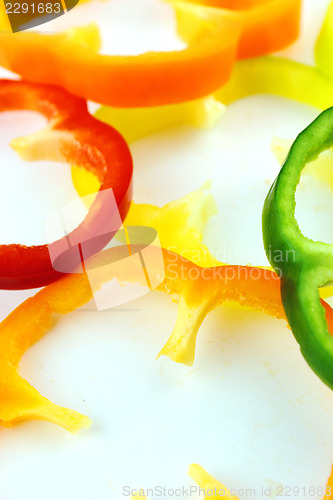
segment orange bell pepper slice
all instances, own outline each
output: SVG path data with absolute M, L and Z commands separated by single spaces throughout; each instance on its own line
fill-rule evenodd
M 61 85 L 72 93 L 93 101 L 116 107 L 145 107 L 184 102 L 205 96 L 215 91 L 229 79 L 238 51 L 238 58 L 250 57 L 265 54 L 280 49 L 293 42 L 298 37 L 301 0 L 239 0 L 235 5 L 226 0 L 194 0 L 195 5 L 189 0 L 182 2 L 168 1 L 175 9 L 179 35 L 189 46 L 183 50 L 170 52 L 151 52 L 136 56 L 110 56 L 98 54 L 99 42 L 97 31 L 88 33 L 86 39 L 82 30 L 73 30 L 53 35 L 29 32 L 12 34 L 7 32 L 0 33 L 0 65 L 5 67 L 31 81 Z M 224 8 L 208 8 L 207 4 Z
M 328 480 L 328 482 L 326 488 L 326 493 L 323 500 L 332 500 L 333 498 L 333 468 L 332 466 L 331 473 L 331 474 Z
M 153 106 L 181 102 L 198 98 L 210 94 L 228 80 L 235 60 L 240 29 L 239 23 L 230 12 L 224 13 L 218 10 L 184 3 L 175 3 L 174 7 L 176 12 L 179 34 L 188 45 L 184 50 L 168 52 L 151 52 L 135 56 L 98 55 L 95 32 L 94 46 L 91 45 L 91 32 L 86 42 L 81 32 L 76 36 L 77 30 L 52 35 L 32 32 L 14 33 L 0 33 L 0 64 L 30 81 L 56 84 L 60 85 L 70 92 L 86 99 L 116 107 L 132 107 Z
M 16 308 L 0 325 L 0 424 L 7 426 L 18 420 L 35 418 L 47 420 L 62 426 L 72 432 L 89 425 L 90 421 L 74 412 L 55 405 L 42 396 L 23 379 L 19 376 L 18 367 L 21 357 L 30 346 L 45 334 L 50 327 L 53 313 L 66 314 L 91 301 L 93 294 L 87 275 L 83 273 L 68 275 L 43 289 Z M 189 366 L 193 363 L 196 337 L 199 326 L 207 314 L 220 304 L 227 302 L 235 302 L 242 306 L 280 318 L 286 319 L 280 297 L 280 281 L 273 271 L 245 266 L 226 266 L 205 268 L 194 264 L 188 260 L 168 250 L 162 250 L 165 268 L 165 280 L 156 288 L 174 297 L 179 296 L 179 311 L 175 331 L 167 346 L 169 357 L 174 353 L 175 361 L 180 354 L 184 357 L 180 360 Z M 142 274 L 131 259 L 118 260 L 118 267 L 113 266 L 112 273 L 107 273 L 107 266 L 102 265 L 108 260 L 109 253 L 114 252 L 115 248 L 104 251 L 88 260 L 97 271 L 100 286 L 114 278 L 120 282 L 136 283 L 147 287 L 147 282 L 142 280 Z M 151 246 L 144 249 L 149 252 L 150 260 L 149 276 L 153 277 L 160 272 L 160 248 Z M 333 310 L 324 302 L 329 328 L 333 332 Z M 132 252 L 143 248 L 137 245 L 130 248 Z M 122 254 L 124 246 L 116 247 Z M 158 263 L 154 268 L 154 262 Z
M 301 0 L 183 0 L 207 6 L 225 9 L 230 9 L 236 11 L 236 17 L 239 21 L 242 27 L 242 31 L 239 42 L 238 51 L 238 58 L 240 59 L 262 55 L 282 49 L 295 41 L 299 34 L 301 4 Z

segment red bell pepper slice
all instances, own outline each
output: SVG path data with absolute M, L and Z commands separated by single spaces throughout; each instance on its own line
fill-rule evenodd
M 116 130 L 92 117 L 87 110 L 86 102 L 57 87 L 17 81 L 0 80 L 0 111 L 21 110 L 30 110 L 42 113 L 49 120 L 46 128 L 21 140 L 13 140 L 13 147 L 27 160 L 45 160 L 62 161 L 77 165 L 95 174 L 100 182 L 100 189 L 85 219 L 79 226 L 66 236 L 49 245 L 27 246 L 18 244 L 0 245 L 0 289 L 21 289 L 41 287 L 54 281 L 64 275 L 53 267 L 50 256 L 50 246 L 69 250 L 65 256 L 68 272 L 78 265 L 78 243 L 90 241 L 88 252 L 90 255 L 102 249 L 112 237 L 112 231 L 103 228 L 111 227 L 109 222 L 120 216 L 123 221 L 127 213 L 131 197 L 132 157 L 126 142 Z M 109 197 L 105 194 L 112 191 L 118 208 L 118 214 L 113 213 Z

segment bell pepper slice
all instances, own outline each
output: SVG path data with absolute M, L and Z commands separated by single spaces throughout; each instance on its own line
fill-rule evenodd
M 67 275 L 66 277 L 43 289 L 42 294 L 26 301 L 0 324 L 0 424 L 7 427 L 11 426 L 16 421 L 31 419 L 47 420 L 63 427 L 69 431 L 74 433 L 83 428 L 87 428 L 92 424 L 89 418 L 71 410 L 57 406 L 42 396 L 25 380 L 19 375 L 19 361 L 26 350 L 44 335 L 51 326 L 53 312 L 66 313 L 75 309 L 79 303 L 89 301 L 91 297 L 91 290 L 89 286 L 84 287 L 85 281 L 82 275 Z M 73 280 L 79 283 L 77 287 L 71 286 Z
M 319 156 L 316 160 L 312 161 L 306 168 L 306 173 L 326 184 L 333 190 L 333 154 L 332 150 L 328 150 L 327 154 Z M 281 165 L 283 164 L 287 156 L 293 141 L 288 139 L 282 139 L 275 137 L 272 141 L 271 148 L 275 156 Z
M 333 468 L 332 466 L 331 473 L 331 474 L 328 480 L 328 482 L 326 488 L 326 493 L 323 500 L 332 500 L 333 498 Z
M 239 266 L 212 267 L 208 268 L 196 265 L 185 258 L 165 249 L 163 253 L 167 272 L 164 282 L 156 289 L 171 295 L 174 300 L 178 297 L 179 303 L 179 311 L 175 328 L 169 340 L 160 353 L 168 356 L 175 361 L 189 365 L 193 364 L 195 353 L 195 346 L 198 330 L 207 313 L 222 303 L 237 304 L 242 307 L 264 312 L 278 318 L 285 318 L 280 296 L 280 287 L 278 278 L 274 272 L 264 269 Z M 45 419 L 58 424 L 73 432 L 90 424 L 86 417 L 81 418 L 77 414 L 54 405 L 37 393 L 18 373 L 19 360 L 27 348 L 41 337 L 50 327 L 53 313 L 66 314 L 87 303 L 92 297 L 92 290 L 86 274 L 68 275 L 43 289 L 36 295 L 22 304 L 0 324 L 1 369 L 0 392 L 3 396 L 0 405 L 0 420 L 3 425 L 10 425 L 17 420 L 30 418 Z M 173 240 L 163 228 L 163 224 L 168 225 L 169 217 L 178 212 L 175 228 L 181 227 L 190 234 L 196 225 L 198 218 L 204 221 L 212 206 L 210 197 L 202 189 L 161 209 L 145 206 L 137 205 L 138 219 L 133 209 L 131 222 L 135 224 L 143 222 L 143 217 L 148 214 L 148 219 L 150 224 L 161 229 L 163 243 L 173 245 Z M 116 275 L 109 276 L 101 269 L 100 284 L 115 277 L 121 282 L 137 282 L 146 287 L 136 269 L 129 267 L 127 261 L 119 261 Z M 190 254 L 197 257 L 199 263 L 209 252 L 198 233 L 196 253 Z M 333 330 L 333 310 L 324 303 L 329 323 Z M 191 209 L 193 203 L 202 208 L 196 216 Z M 154 247 L 149 250 L 160 257 L 160 250 Z M 103 251 L 101 256 L 97 255 L 91 258 L 97 262 L 103 255 Z M 154 254 L 152 254 L 149 262 L 154 262 Z M 154 273 L 154 269 L 150 269 L 150 273 Z
M 138 490 L 137 493 L 131 495 L 131 500 L 137 500 L 137 498 L 140 498 L 142 500 L 147 500 L 147 498 L 144 492 L 144 489 L 142 488 Z
M 82 31 L 80 39 L 76 38 L 71 30 L 70 35 L 66 32 L 52 35 L 32 32 L 18 33 L 0 33 L 0 65 L 22 75 L 25 79 L 36 82 L 57 84 L 74 94 L 99 103 L 119 107 L 132 107 L 153 106 L 181 102 L 205 96 L 220 87 L 229 77 L 235 60 L 240 29 L 239 23 L 230 12 L 225 13 L 197 5 L 184 4 L 180 2 L 174 4 L 180 37 L 189 45 L 184 50 L 169 52 L 151 52 L 136 56 L 112 56 L 98 54 L 96 48 L 82 42 Z
M 157 231 L 162 248 L 168 249 L 182 256 L 203 267 L 219 266 L 224 264 L 212 256 L 207 246 L 203 244 L 203 233 L 208 220 L 217 213 L 216 203 L 212 195 L 206 191 L 211 187 L 208 180 L 201 188 L 180 199 L 169 203 L 161 208 L 147 204 L 137 204 L 132 201 L 126 219 L 126 226 L 147 226 L 152 227 Z M 73 183 L 80 196 L 84 198 L 99 190 L 98 178 L 75 167 L 72 170 Z M 186 240 L 186 249 L 183 247 Z
M 235 66 L 230 80 L 213 95 L 216 99 L 227 105 L 237 100 L 251 95 L 260 94 L 272 94 L 293 99 L 299 102 L 312 105 L 323 110 L 333 105 L 333 82 L 318 70 L 317 68 L 294 61 L 276 57 L 263 57 L 255 59 L 247 60 L 237 62 Z
M 236 1 L 230 0 L 184 0 L 189 2 L 222 9 L 229 9 L 235 11 L 235 17 L 238 19 L 242 29 L 238 47 L 238 58 L 240 59 L 259 56 L 282 49 L 295 41 L 299 34 L 301 6 L 301 0 L 240 0 Z
M 331 245 L 321 242 L 315 242 L 303 236 L 295 218 L 295 192 L 300 179 L 301 173 L 306 164 L 314 159 L 323 151 L 333 145 L 333 107 L 325 111 L 298 136 L 292 146 L 286 160 L 265 201 L 263 212 L 263 233 L 265 249 L 268 258 L 274 269 L 281 273 L 281 296 L 286 316 L 303 355 L 308 364 L 324 383 L 333 389 L 333 339 L 329 332 L 324 311 L 321 305 L 318 289 L 330 283 L 333 275 L 333 250 Z
M 215 202 L 203 191 L 208 185 L 195 192 L 171 203 L 162 208 L 158 208 L 151 205 L 137 205 L 132 202 L 126 222 L 127 225 L 148 225 L 157 230 L 160 238 L 161 246 L 176 253 L 201 267 L 220 266 L 224 264 L 215 259 L 203 243 L 203 229 L 209 218 L 215 211 Z M 216 307 L 224 302 L 222 289 L 224 285 L 217 279 L 215 283 L 216 289 L 213 293 L 202 294 L 196 290 L 195 282 L 191 285 L 191 279 L 188 283 L 190 288 L 188 292 L 184 289 L 184 293 L 180 294 L 178 315 L 175 327 L 170 337 L 160 352 L 158 356 L 164 355 L 177 362 L 192 366 L 194 362 L 197 333 L 206 315 Z M 261 292 L 260 283 L 266 279 L 273 281 L 278 277 L 267 269 L 252 268 L 234 267 L 228 266 L 224 280 L 233 282 L 233 278 L 239 273 L 241 278 L 242 273 L 253 273 L 259 278 L 258 288 L 251 291 L 257 298 Z M 94 184 L 92 179 L 87 179 L 79 172 L 76 178 L 74 170 L 74 183 L 76 188 L 81 196 L 90 195 L 92 187 L 98 190 L 98 183 Z M 285 318 L 279 298 L 279 285 L 274 290 L 274 303 L 280 305 L 271 311 L 264 306 L 262 310 L 279 318 Z M 186 234 L 190 247 L 184 250 L 183 240 Z M 205 289 L 205 280 L 199 281 L 198 289 Z M 200 305 L 192 301 L 193 296 L 201 297 Z M 261 303 L 266 289 L 264 286 L 261 297 L 259 303 Z M 255 308 L 255 304 L 250 304 L 249 309 Z M 269 298 L 272 304 L 272 291 Z M 236 299 L 232 305 L 240 302 Z M 322 297 L 332 295 L 328 293 Z M 192 271 L 195 275 L 198 271 Z
M 201 465 L 197 464 L 191 464 L 189 467 L 188 474 L 197 484 L 201 489 L 205 491 L 205 496 L 209 496 L 211 498 L 221 499 L 222 498 L 232 498 L 235 500 L 239 500 L 237 496 L 233 495 L 227 487 L 208 473 Z
M 229 491 L 227 487 L 217 480 L 206 471 L 201 465 L 195 464 L 191 464 L 189 468 L 188 474 L 197 484 L 200 488 L 206 491 L 206 495 L 212 498 L 231 498 L 238 499 L 238 497 L 234 495 Z M 332 500 L 333 496 L 333 467 L 332 472 L 327 484 L 323 500 Z
M 67 240 L 83 242 L 89 240 L 99 228 L 107 227 L 113 214 L 108 199 L 104 194 L 112 188 L 120 215 L 124 219 L 129 207 L 131 195 L 132 159 L 127 144 L 117 131 L 90 116 L 83 100 L 72 96 L 60 88 L 29 83 L 21 81 L 13 81 L 1 80 L 0 85 L 0 111 L 18 110 L 25 109 L 40 112 L 47 118 L 48 124 L 46 128 L 34 134 L 13 141 L 11 146 L 26 160 L 53 160 L 74 163 L 96 175 L 100 184 L 99 192 L 84 221 L 68 235 L 49 245 L 27 246 L 16 244 L 0 245 L 0 287 L 4 289 L 20 289 L 41 287 L 61 277 L 62 273 L 55 270 L 52 264 L 49 251 L 51 245 L 68 247 Z M 90 246 L 91 253 L 99 251 L 112 237 L 111 233 L 105 235 Z M 78 264 L 74 258 L 73 267 Z
M 327 155 L 322 155 L 306 166 L 306 174 L 327 184 L 333 191 L 333 159 L 332 152 L 328 150 Z M 273 138 L 271 146 L 273 152 L 281 166 L 283 164 L 287 156 L 293 141 L 286 139 Z M 320 290 L 320 296 L 324 299 L 333 296 L 333 286 L 326 286 Z
M 222 103 L 216 100 L 213 96 L 172 105 L 126 109 L 103 106 L 95 113 L 95 117 L 117 129 L 126 140 L 128 142 L 133 142 L 149 135 L 162 131 L 171 127 L 184 124 L 204 129 L 210 129 L 215 125 L 224 113 L 226 108 Z

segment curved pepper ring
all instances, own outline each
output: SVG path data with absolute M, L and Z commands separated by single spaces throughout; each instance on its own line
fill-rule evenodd
M 277 178 L 271 188 L 265 201 L 262 220 L 265 251 L 272 266 L 281 275 L 281 298 L 288 322 L 307 362 L 324 383 L 333 389 L 333 338 L 328 329 L 324 310 L 321 304 L 318 289 L 333 281 L 333 247 L 329 244 L 312 240 L 302 235 L 295 217 L 295 193 L 303 168 L 323 151 L 333 146 L 333 107 L 325 111 L 297 137 Z
M 56 271 L 52 265 L 49 246 L 69 249 L 68 238 L 73 246 L 78 242 L 90 241 L 88 253 L 92 254 L 102 249 L 112 237 L 112 232 L 103 229 L 110 226 L 110 221 L 124 219 L 127 213 L 131 197 L 132 163 L 131 154 L 125 141 L 117 131 L 92 117 L 88 112 L 84 101 L 71 95 L 57 87 L 40 85 L 19 81 L 0 80 L 0 111 L 19 110 L 25 109 L 40 112 L 48 119 L 48 125 L 39 132 L 13 141 L 11 146 L 26 160 L 47 160 L 62 161 L 77 165 L 95 174 L 100 182 L 99 192 L 83 222 L 67 236 L 49 244 L 29 247 L 17 244 L 0 245 L 0 289 L 20 289 L 41 287 L 63 276 L 61 272 Z M 68 272 L 74 269 L 78 263 L 76 258 L 71 255 L 72 267 Z M 112 193 L 112 200 L 105 194 Z M 103 237 L 96 238 L 96 234 Z
M 229 78 L 235 60 L 240 32 L 240 25 L 231 12 L 226 15 L 215 9 L 208 9 L 200 5 L 174 4 L 180 36 L 188 45 L 184 50 L 167 52 L 151 52 L 134 56 L 103 55 L 98 53 L 98 43 L 93 47 L 82 38 L 82 34 L 75 30 L 51 35 L 31 32 L 23 33 L 0 33 L 0 64 L 30 81 L 57 84 L 74 94 L 99 103 L 120 107 L 130 107 L 153 106 L 181 102 L 208 95 L 223 84 Z M 95 32 L 95 43 L 98 36 Z
M 191 2 L 180 2 L 168 0 L 175 10 L 178 33 L 187 46 L 184 50 L 167 52 L 151 52 L 134 56 L 102 55 L 98 53 L 100 42 L 96 32 L 85 39 L 84 32 L 77 29 L 51 35 L 31 32 L 19 33 L 0 32 L 0 64 L 30 81 L 45 83 L 59 84 L 72 93 L 99 103 L 116 107 L 144 107 L 171 104 L 197 99 L 210 94 L 223 85 L 229 78 L 236 58 L 250 57 L 265 54 L 283 48 L 293 42 L 298 37 L 301 0 L 255 0 L 238 2 L 238 8 L 250 4 L 247 10 L 213 8 L 206 5 L 231 7 L 227 1 L 199 1 L 202 5 L 196 5 Z M 95 41 L 92 47 L 91 38 Z

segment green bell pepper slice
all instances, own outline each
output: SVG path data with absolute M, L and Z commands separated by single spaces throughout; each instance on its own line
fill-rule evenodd
M 333 146 L 333 107 L 325 111 L 302 132 L 298 136 L 293 144 L 278 176 L 271 188 L 264 203 L 262 222 L 265 251 L 270 263 L 281 278 L 281 298 L 289 324 L 306 361 L 323 382 L 333 389 L 333 338 L 328 329 L 324 310 L 320 302 L 319 288 L 333 282 L 333 246 L 324 242 L 314 241 L 304 236 L 301 232 L 295 217 L 295 194 L 303 168 L 323 151 Z

